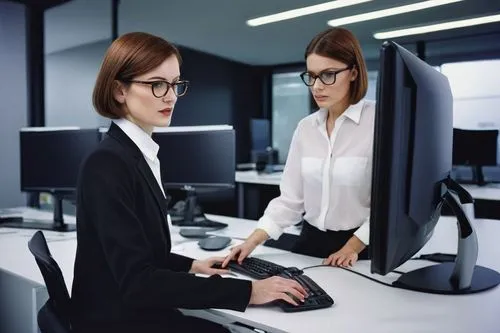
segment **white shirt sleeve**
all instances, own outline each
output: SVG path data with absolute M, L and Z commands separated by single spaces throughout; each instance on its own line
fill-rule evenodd
M 284 229 L 302 220 L 302 216 L 304 211 L 303 188 L 301 169 L 300 134 L 300 123 L 296 129 L 292 138 L 286 163 L 280 185 L 280 196 L 270 201 L 263 215 L 258 222 L 257 228 L 263 229 L 271 238 L 278 239 L 283 232 Z
M 362 225 L 354 232 L 354 235 L 359 239 L 367 246 L 369 245 L 370 231 L 370 210 L 368 210 L 368 212 L 367 216 L 364 220 Z M 373 155 L 370 155 L 368 162 L 368 166 L 366 170 L 367 174 L 369 175 L 368 180 L 369 178 L 369 183 L 370 185 L 372 180 L 373 164 Z M 371 184 L 370 186 L 370 190 L 368 199 L 368 203 L 371 207 Z M 370 149 L 373 150 L 373 144 Z
M 370 245 L 369 244 L 370 226 L 369 217 L 368 217 L 359 228 L 359 229 L 354 232 L 354 235 L 359 239 L 366 245 Z

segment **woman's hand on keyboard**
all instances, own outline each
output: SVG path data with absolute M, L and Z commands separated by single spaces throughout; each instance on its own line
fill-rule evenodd
M 281 277 L 276 276 L 262 280 L 252 281 L 252 290 L 249 304 L 265 304 L 277 300 L 283 300 L 294 305 L 299 305 L 295 299 L 295 298 L 303 303 L 307 293 L 303 287 L 297 282 L 295 280 L 282 278 Z
M 259 245 L 269 238 L 266 232 L 260 229 L 256 229 L 247 239 L 245 242 L 239 245 L 232 248 L 230 254 L 227 256 L 222 264 L 222 267 L 225 268 L 229 262 L 229 261 L 233 260 L 237 260 L 241 264 L 244 259 L 249 256 L 252 251 Z
M 202 274 L 206 274 L 211 275 L 218 274 L 222 275 L 231 273 L 226 269 L 214 268 L 213 266 L 218 263 L 223 262 L 221 261 L 225 259 L 222 257 L 213 257 L 203 260 L 194 260 L 190 269 L 189 273 Z

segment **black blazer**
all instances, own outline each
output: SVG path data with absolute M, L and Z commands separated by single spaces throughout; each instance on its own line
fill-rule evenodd
M 180 313 L 176 308 L 200 309 L 207 308 L 223 308 L 245 311 L 251 295 L 251 282 L 242 280 L 223 278 L 217 275 L 205 279 L 188 273 L 193 259 L 171 253 L 171 243 L 166 213 L 167 202 L 151 170 L 138 147 L 118 126 L 113 123 L 105 138 L 83 164 L 80 171 L 77 193 L 77 248 L 72 293 L 73 325 L 90 330 L 107 327 L 118 332 L 123 327 L 144 323 L 159 322 L 168 323 L 177 320 Z

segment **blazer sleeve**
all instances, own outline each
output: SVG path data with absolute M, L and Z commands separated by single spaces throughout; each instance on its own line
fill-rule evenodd
M 187 272 L 191 269 L 192 263 L 194 259 L 181 255 L 174 253 L 170 253 L 169 256 L 168 260 L 168 264 L 172 270 L 177 271 L 183 272 Z
M 125 160 L 112 150 L 98 150 L 89 156 L 82 169 L 78 190 L 81 199 L 78 209 L 83 209 L 87 218 L 91 223 L 102 248 L 111 273 L 119 288 L 124 303 L 133 308 L 186 308 L 190 309 L 223 308 L 244 311 L 248 305 L 251 293 L 251 282 L 237 279 L 223 278 L 217 275 L 207 278 L 198 277 L 192 274 L 155 266 L 151 247 L 143 232 L 141 223 L 134 211 L 135 199 L 134 185 L 139 176 L 135 166 Z M 185 269 L 190 261 L 185 257 L 173 255 L 172 266 Z

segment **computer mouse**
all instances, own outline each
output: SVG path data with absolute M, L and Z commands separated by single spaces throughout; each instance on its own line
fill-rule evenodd
M 205 238 L 199 241 L 198 244 L 203 250 L 210 251 L 215 251 L 223 249 L 229 245 L 231 241 L 231 237 L 219 236 L 215 236 L 211 237 Z

